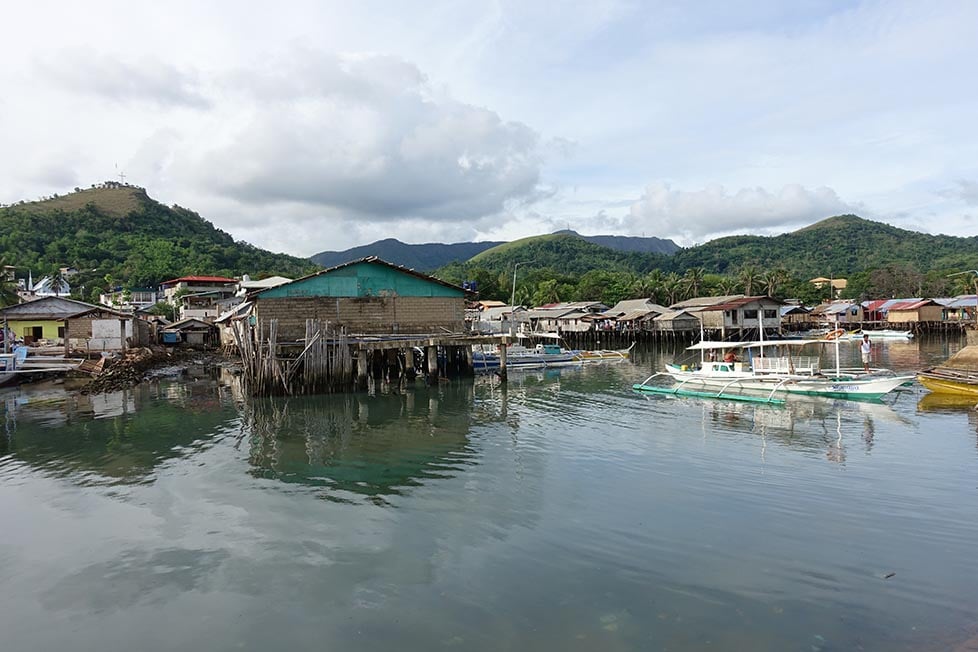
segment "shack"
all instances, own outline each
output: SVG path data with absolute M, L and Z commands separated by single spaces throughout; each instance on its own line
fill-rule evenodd
M 911 299 L 890 305 L 887 314 L 887 321 L 896 324 L 905 324 L 919 322 L 939 322 L 943 320 L 944 312 L 944 307 L 932 299 Z
M 0 309 L 0 320 L 5 320 L 10 330 L 27 345 L 49 345 L 56 346 L 67 345 L 69 349 L 101 351 L 125 349 L 133 335 L 133 319 L 130 315 L 99 305 L 95 305 L 63 297 L 50 296 Z
M 160 332 L 161 342 L 166 345 L 184 345 L 196 347 L 216 347 L 218 343 L 218 327 L 205 320 L 193 318 L 187 318 L 165 326 Z
M 371 369 L 375 378 L 414 377 L 417 362 L 434 378 L 442 371 L 472 372 L 472 345 L 501 343 L 509 339 L 502 335 L 473 335 L 465 320 L 465 301 L 472 292 L 436 278 L 371 256 L 326 269 L 283 285 L 253 293 L 250 319 L 231 319 L 235 342 L 244 362 L 246 378 L 253 382 L 253 390 L 259 393 L 279 391 L 313 392 L 348 386 L 355 368 L 356 385 L 365 386 Z

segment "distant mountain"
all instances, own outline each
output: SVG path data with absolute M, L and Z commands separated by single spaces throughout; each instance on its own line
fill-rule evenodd
M 4 252 L 5 264 L 17 266 L 19 277 L 30 270 L 35 277 L 55 272 L 60 266 L 71 266 L 81 271 L 70 280 L 73 288 L 86 287 L 83 299 L 91 299 L 90 292 L 111 283 L 130 287 L 154 286 L 168 279 L 188 274 L 237 275 L 248 273 L 256 277 L 275 274 L 294 277 L 314 270 L 316 266 L 306 259 L 270 252 L 234 239 L 194 212 L 178 206 L 168 207 L 150 198 L 143 188 L 108 182 L 65 195 L 0 207 L 0 251 Z
M 349 261 L 371 256 L 376 256 L 386 261 L 420 271 L 431 271 L 455 261 L 464 261 L 486 250 L 501 244 L 500 242 L 486 242 L 443 244 L 439 243 L 417 244 L 407 244 L 394 239 L 385 239 L 370 244 L 356 247 L 342 251 L 325 251 L 312 256 L 311 260 L 317 264 L 329 268 Z
M 839 277 L 896 264 L 910 267 L 922 272 L 947 270 L 978 269 L 978 238 L 926 234 L 903 229 L 851 215 L 841 215 L 825 219 L 796 231 L 776 236 L 734 236 L 717 239 L 676 253 L 670 260 L 672 270 L 681 272 L 692 267 L 702 267 L 710 272 L 728 273 L 747 264 L 761 269 L 779 267 L 807 278 L 832 275 Z
M 556 233 L 578 236 L 591 243 L 610 248 L 617 251 L 662 254 L 670 255 L 678 251 L 682 248 L 671 240 L 654 237 L 648 237 L 605 235 L 587 236 L 579 234 L 571 230 L 563 230 Z
M 387 261 L 422 271 L 432 271 L 452 263 L 461 263 L 499 247 L 505 247 L 514 243 L 506 242 L 485 242 L 442 244 L 438 243 L 418 244 L 407 244 L 394 239 L 387 239 L 341 251 L 325 251 L 310 257 L 314 262 L 325 267 L 329 267 L 368 256 L 376 256 Z M 606 235 L 598 236 L 583 236 L 571 230 L 563 230 L 547 236 L 534 237 L 570 236 L 614 251 L 665 254 L 673 254 L 681 248 L 672 241 L 653 237 L 635 237 Z

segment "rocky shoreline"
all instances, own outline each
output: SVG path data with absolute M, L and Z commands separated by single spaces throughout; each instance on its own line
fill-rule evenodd
M 127 351 L 125 355 L 114 358 L 105 358 L 90 366 L 91 372 L 95 377 L 78 391 L 83 394 L 98 394 L 131 388 L 146 380 L 163 377 L 180 375 L 192 366 L 216 367 L 221 366 L 234 366 L 234 362 L 216 352 L 190 349 L 172 349 L 160 347 L 142 347 Z

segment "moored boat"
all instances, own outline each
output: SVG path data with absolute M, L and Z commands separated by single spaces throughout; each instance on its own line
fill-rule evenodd
M 974 396 L 978 398 L 978 345 L 971 344 L 964 347 L 939 366 L 919 372 L 917 376 L 919 382 L 930 391 L 945 394 Z M 974 333 L 969 333 L 969 337 Z
M 914 337 L 913 332 L 908 330 L 893 330 L 889 329 L 871 330 L 862 329 L 846 333 L 837 338 L 841 340 L 861 340 L 864 335 L 869 335 L 871 340 L 908 340 Z
M 517 344 L 507 346 L 506 357 L 507 367 L 542 367 L 579 364 L 584 360 L 577 351 L 568 351 L 555 344 L 538 344 L 534 347 L 528 348 Z M 476 349 L 473 353 L 473 368 L 477 370 L 496 369 L 501 366 L 501 357 L 498 350 L 486 351 Z
M 664 372 L 654 374 L 641 383 L 633 385 L 633 389 L 642 392 L 703 396 L 741 400 L 764 400 L 773 402 L 781 400 L 787 395 L 821 396 L 835 398 L 877 400 L 914 379 L 912 375 L 897 375 L 886 369 L 874 369 L 869 373 L 859 370 L 840 368 L 837 361 L 835 370 L 823 374 L 819 356 L 792 355 L 792 347 L 825 345 L 825 340 L 771 340 L 743 343 L 701 342 L 688 348 L 705 352 L 725 349 L 729 352 L 738 350 L 750 359 L 746 362 L 731 360 L 717 361 L 704 358 L 695 366 L 668 364 Z M 657 378 L 671 378 L 676 384 L 666 387 L 653 381 Z M 765 349 L 788 350 L 786 354 L 765 355 Z

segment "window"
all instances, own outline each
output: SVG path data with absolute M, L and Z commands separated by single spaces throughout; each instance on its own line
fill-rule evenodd
M 59 326 L 58 329 L 58 337 L 63 339 L 65 335 L 65 327 L 63 326 Z
M 738 324 L 737 311 L 733 310 L 734 311 L 728 311 L 729 316 L 730 314 L 731 323 L 734 324 Z
M 775 319 L 777 316 L 777 311 L 775 310 L 765 309 L 764 312 L 764 318 L 767 319 Z
M 744 316 L 745 320 L 756 320 L 758 316 L 758 310 L 744 310 Z

